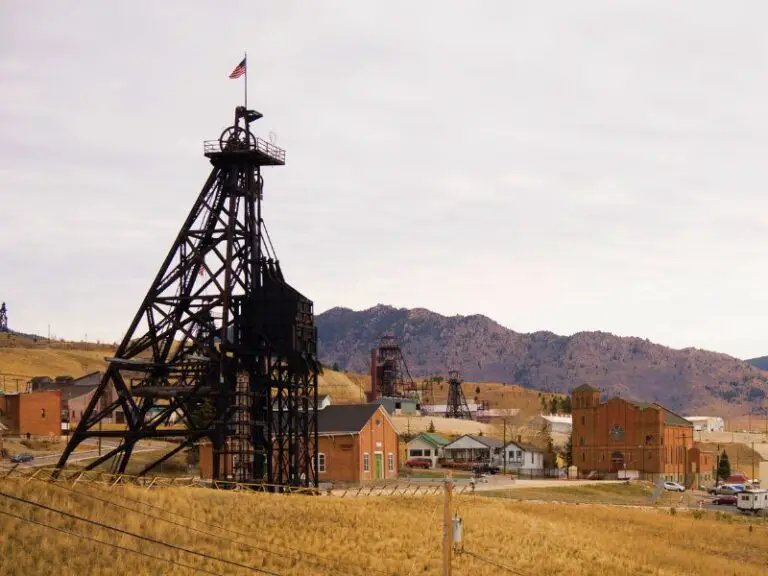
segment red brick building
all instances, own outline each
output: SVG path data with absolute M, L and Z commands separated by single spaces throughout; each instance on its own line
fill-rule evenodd
M 399 437 L 386 410 L 380 404 L 332 405 L 318 411 L 318 449 L 317 462 L 319 483 L 340 482 L 359 483 L 397 478 L 399 468 Z M 199 462 L 201 479 L 212 478 L 212 446 L 207 440 L 199 443 Z M 222 459 L 223 475 L 231 473 L 231 460 Z
M 61 400 L 61 395 L 59 391 L 44 391 L 25 393 L 0 395 L 0 422 L 8 428 L 8 434 L 16 435 L 61 436 L 61 418 L 60 414 Z
M 706 454 L 693 451 L 693 427 L 690 422 L 659 404 L 638 403 L 615 397 L 601 403 L 599 390 L 585 384 L 575 389 L 572 394 L 573 432 L 572 441 L 573 462 L 583 476 L 593 471 L 601 474 L 616 473 L 620 470 L 637 471 L 642 478 L 651 480 L 664 479 L 685 482 L 695 467 L 698 473 L 711 472 L 711 455 L 708 469 Z
M 361 405 L 332 405 L 318 412 L 318 477 L 320 482 L 343 482 L 360 483 L 397 478 L 399 467 L 399 437 L 386 410 L 380 404 L 365 404 Z

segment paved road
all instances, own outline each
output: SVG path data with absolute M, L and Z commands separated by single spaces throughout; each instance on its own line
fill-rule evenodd
M 61 456 L 61 452 L 37 456 L 31 462 L 19 464 L 17 469 L 24 469 L 42 467 L 51 467 L 55 466 Z M 99 452 L 98 448 L 86 450 L 78 450 L 70 455 L 68 462 L 76 462 L 94 459 L 99 456 Z M 134 448 L 133 453 L 149 452 L 162 450 L 169 446 L 166 442 L 154 442 L 139 448 Z M 118 445 L 118 443 L 102 442 L 102 454 L 105 454 Z M 7 469 L 16 465 L 7 460 L 0 463 L 0 469 Z

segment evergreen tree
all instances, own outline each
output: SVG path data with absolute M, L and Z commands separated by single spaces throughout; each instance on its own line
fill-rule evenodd
M 566 414 L 572 414 L 572 409 L 571 398 L 569 395 L 565 396 L 561 403 L 561 411 Z
M 336 362 L 334 362 L 332 366 L 332 370 L 338 372 L 339 370 L 339 364 Z
M 540 434 L 544 441 L 545 445 L 543 459 L 543 464 L 544 468 L 554 468 L 556 465 L 556 456 L 553 447 L 553 442 L 549 427 L 549 423 L 545 421 L 542 425 Z
M 552 414 L 556 414 L 558 411 L 558 404 L 559 406 L 558 398 L 553 396 L 550 401 L 549 406 L 549 413 Z
M 731 471 L 729 459 L 727 454 L 724 450 L 720 458 L 718 469 L 718 479 L 725 480 L 731 475 Z
M 429 433 L 433 433 L 436 431 L 434 423 L 431 419 L 427 430 Z
M 565 461 L 567 467 L 573 466 L 572 442 L 572 433 L 569 437 L 567 442 L 561 454 L 562 459 Z

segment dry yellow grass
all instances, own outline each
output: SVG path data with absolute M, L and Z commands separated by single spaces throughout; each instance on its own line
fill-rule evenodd
M 451 436 L 459 436 L 465 434 L 470 434 L 497 435 L 497 428 L 491 425 L 479 422 L 452 418 L 447 418 L 427 416 L 415 416 L 411 417 L 403 416 L 394 416 L 392 419 L 394 425 L 399 434 L 404 435 L 410 434 L 414 435 L 428 430 L 430 423 L 434 423 L 435 431 L 444 435 Z
M 203 521 L 202 529 L 277 553 L 270 554 L 210 537 L 34 481 L 27 484 L 10 480 L 0 483 L 0 490 L 195 550 L 286 575 L 360 574 L 439 575 L 441 498 L 386 497 L 349 499 L 233 493 L 195 489 L 168 489 L 149 492 L 129 487 L 116 489 L 109 499 L 135 510 L 141 506 L 123 501 L 117 495 L 126 495 Z M 606 507 L 518 503 L 476 496 L 459 499 L 459 511 L 465 522 L 464 548 L 517 569 L 526 574 L 624 575 L 629 574 L 763 574 L 768 561 L 768 526 L 715 520 L 710 514 L 699 520 L 685 514 Z M 87 542 L 0 515 L 0 573 L 9 575 L 154 574 L 188 574 L 192 571 Z M 194 557 L 60 517 L 0 497 L 0 509 L 152 554 L 203 567 L 220 574 L 247 574 L 246 570 Z M 504 573 L 465 554 L 454 559 L 454 573 L 487 576 Z M 247 538 L 230 535 L 209 525 L 216 524 L 247 534 Z M 326 558 L 299 557 L 297 549 Z M 154 515 L 164 512 L 143 508 Z M 77 491 L 94 490 L 82 485 Z M 189 525 L 185 519 L 174 520 Z
M 5 386 L 10 390 L 15 390 L 16 379 L 20 379 L 23 386 L 33 376 L 47 376 L 54 377 L 64 375 L 79 377 L 94 371 L 103 370 L 106 364 L 103 358 L 111 353 L 102 349 L 63 349 L 44 347 L 31 348 L 11 347 L 0 347 L 0 373 L 6 377 L 0 376 L 0 387 L 5 380 Z

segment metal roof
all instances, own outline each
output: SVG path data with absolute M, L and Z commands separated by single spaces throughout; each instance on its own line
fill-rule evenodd
M 426 432 L 422 432 L 415 438 L 424 440 L 427 443 L 435 447 L 441 447 L 446 445 L 452 442 L 447 438 L 437 433 Z
M 359 405 L 331 405 L 318 412 L 318 421 L 317 426 L 318 434 L 349 433 L 358 433 L 372 417 L 376 411 L 381 407 L 377 404 L 363 404 Z

